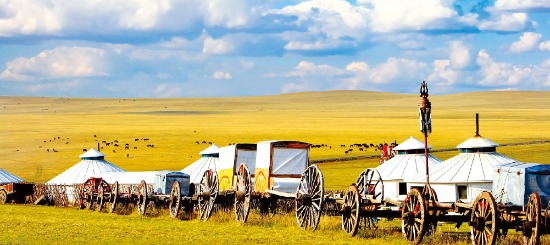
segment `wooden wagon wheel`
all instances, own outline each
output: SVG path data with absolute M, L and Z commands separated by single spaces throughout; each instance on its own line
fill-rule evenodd
M 90 181 L 86 181 L 84 185 L 85 201 L 86 199 L 85 205 L 87 209 L 92 210 L 93 210 L 94 205 L 93 193 L 94 189 L 93 185 L 95 185 Z
M 101 212 L 102 209 L 105 201 L 105 191 L 102 185 L 101 184 L 98 188 L 97 199 L 97 211 L 100 212 Z
M 147 186 L 145 180 L 142 180 L 138 188 L 138 200 L 137 204 L 138 208 L 138 213 L 141 215 L 145 215 L 147 207 Z
M 251 185 L 251 181 L 250 172 L 246 164 L 242 163 L 241 164 L 238 169 L 236 185 L 235 202 L 235 208 L 236 220 L 240 222 L 245 223 L 247 220 L 250 210 L 251 191 L 252 191 Z
M 427 209 L 426 202 L 421 192 L 417 189 L 411 189 L 407 194 L 405 201 L 402 207 L 402 233 L 405 238 L 409 241 L 415 244 L 419 244 L 423 237 L 427 227 Z
M 324 196 L 324 180 L 321 170 L 315 165 L 310 165 L 302 174 L 296 194 L 295 205 L 296 209 L 296 218 L 299 225 L 302 229 L 310 228 L 314 231 L 318 227 L 323 206 Z
M 218 186 L 219 188 L 218 181 L 217 172 L 212 170 L 206 170 L 201 180 L 199 188 L 198 204 L 199 206 L 200 219 L 204 221 L 208 220 L 211 215 L 212 210 L 216 199 L 218 194 Z
M 7 193 L 5 189 L 1 188 L 0 191 L 0 204 L 5 204 L 7 201 Z
M 356 185 L 351 185 L 348 189 L 348 191 L 344 197 L 344 202 L 342 206 L 342 229 L 344 230 L 352 236 L 354 236 L 357 234 L 360 218 L 361 201 L 358 189 Z
M 524 222 L 523 229 L 524 244 L 529 245 L 536 245 L 540 244 L 541 226 L 541 200 L 539 194 L 535 192 L 530 195 L 527 206 L 525 211 L 526 221 Z
M 494 199 L 492 195 L 488 192 L 484 191 L 478 195 L 473 203 L 471 218 L 469 222 L 471 233 L 471 237 L 473 245 L 491 245 L 495 244 L 496 238 L 495 233 L 497 229 L 499 220 L 497 218 L 498 210 Z
M 429 221 L 427 224 L 426 234 L 432 235 L 435 234 L 437 227 L 439 211 L 435 207 L 437 206 L 438 200 L 437 194 L 433 188 L 432 189 L 429 184 L 424 186 L 423 193 L 424 198 L 425 198 L 428 217 L 427 220 Z
M 377 199 L 383 201 L 384 199 L 384 186 L 382 178 L 378 171 L 374 168 L 368 168 L 363 171 L 358 177 L 356 186 L 358 187 L 359 194 L 362 198 L 366 198 L 367 195 L 372 196 L 373 199 Z
M 177 218 L 178 214 L 181 207 L 181 190 L 180 185 L 178 181 L 174 181 L 174 183 L 171 190 L 170 197 L 170 201 L 169 205 L 170 211 L 170 217 L 173 218 Z
M 111 189 L 110 206 L 109 212 L 112 213 L 114 213 L 116 209 L 116 205 L 118 204 L 119 200 L 119 184 L 116 180 Z

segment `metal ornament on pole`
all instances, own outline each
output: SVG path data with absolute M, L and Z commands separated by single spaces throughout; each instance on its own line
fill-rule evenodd
M 428 147 L 427 138 L 431 132 L 431 103 L 428 98 L 429 95 L 428 92 L 427 82 L 423 81 L 420 88 L 420 101 L 418 102 L 420 121 L 420 130 L 424 135 L 425 158 L 426 160 L 426 187 L 430 188 L 429 187 L 429 179 L 428 158 Z

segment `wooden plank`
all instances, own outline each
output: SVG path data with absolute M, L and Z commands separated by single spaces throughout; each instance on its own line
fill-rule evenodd
M 267 189 L 269 190 L 266 190 L 265 192 L 270 194 L 273 195 L 289 198 L 295 198 L 296 196 L 296 194 L 294 193 L 288 193 L 279 191 L 271 190 Z

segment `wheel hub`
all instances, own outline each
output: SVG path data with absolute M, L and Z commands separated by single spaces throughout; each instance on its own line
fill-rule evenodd
M 206 191 L 202 192 L 202 195 L 203 199 L 208 200 L 210 199 L 211 193 L 209 191 Z
M 308 194 L 303 194 L 301 197 L 302 205 L 307 206 L 311 206 L 312 204 L 312 199 L 310 195 Z
M 351 216 L 351 207 L 349 206 L 344 206 L 342 210 L 341 211 L 342 215 L 346 218 L 352 217 Z
M 415 217 L 415 216 L 414 212 L 408 212 L 404 214 L 402 218 L 405 223 L 405 225 L 411 224 L 414 223 Z
M 477 230 L 483 230 L 485 226 L 485 219 L 484 219 L 481 217 L 475 217 L 473 221 L 469 221 L 469 226 L 471 226 L 475 228 Z
M 241 190 L 237 190 L 239 191 L 236 191 L 235 197 L 237 201 L 241 202 L 245 200 L 246 192 Z
M 533 227 L 531 222 L 529 221 L 525 221 L 523 225 L 523 226 L 522 230 L 523 236 L 527 237 L 531 237 L 532 235 L 532 227 Z

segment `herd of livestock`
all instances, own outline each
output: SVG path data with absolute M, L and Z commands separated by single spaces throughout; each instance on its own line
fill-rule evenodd
M 84 208 L 114 212 L 118 209 L 131 204 L 137 208 L 139 214 L 144 215 L 151 205 L 168 207 L 171 218 L 176 218 L 182 213 L 191 213 L 198 209 L 200 219 L 206 221 L 212 214 L 215 203 L 233 207 L 237 221 L 246 222 L 251 208 L 258 207 L 263 215 L 274 211 L 278 199 L 292 200 L 295 206 L 294 211 L 298 225 L 303 229 L 317 230 L 325 204 L 330 203 L 335 204 L 342 219 L 342 229 L 354 236 L 360 226 L 371 227 L 380 218 L 401 218 L 403 236 L 412 243 L 420 243 L 424 235 L 432 235 L 440 221 L 469 225 L 472 233 L 471 239 L 474 244 L 494 244 L 497 237 L 506 234 L 509 229 L 515 229 L 522 232 L 526 244 L 539 244 L 541 235 L 550 231 L 550 207 L 544 208 L 539 194 L 535 192 L 526 194 L 526 204 L 502 203 L 496 202 L 491 192 L 483 191 L 471 202 L 439 203 L 434 190 L 428 184 L 422 188 L 411 188 L 404 199 L 399 201 L 384 198 L 384 181 L 376 169 L 368 168 L 359 175 L 356 182 L 343 195 L 325 194 L 323 174 L 317 166 L 309 164 L 309 143 L 294 141 L 264 141 L 256 144 L 236 144 L 221 148 L 219 157 L 225 159 L 220 161 L 216 169 L 207 169 L 198 183 L 191 183 L 189 174 L 181 172 L 160 171 L 156 173 L 154 183 L 146 183 L 144 179 L 137 187 L 120 185 L 118 181 L 107 183 L 102 177 L 91 177 L 71 191 L 67 188 L 65 192 L 74 192 L 74 200 L 68 200 Z M 20 202 L 25 201 L 19 197 L 28 195 L 37 187 L 33 184 L 25 183 L 13 183 L 3 185 L 0 190 L 0 201 L 5 202 L 9 199 Z M 539 181 L 549 181 L 546 175 Z M 48 198 L 48 192 L 40 201 Z M 53 194 L 49 199 L 56 199 Z
M 463 223 L 469 225 L 472 244 L 489 245 L 495 244 L 498 237 L 505 237 L 508 231 L 514 229 L 522 234 L 525 244 L 539 245 L 542 234 L 550 234 L 550 197 L 547 193 L 550 188 L 550 165 L 515 163 L 489 166 L 496 171 L 491 183 L 483 183 L 466 192 L 476 197 L 466 202 L 459 193 L 452 202 L 448 202 L 448 195 L 440 200 L 430 181 L 429 162 L 427 138 L 431 130 L 431 105 L 428 99 L 427 85 L 423 82 L 421 88 L 421 99 L 419 103 L 421 126 L 425 139 L 423 147 L 398 150 L 397 154 L 413 155 L 426 162 L 425 184 L 397 183 L 400 198 L 393 198 L 384 183 L 389 183 L 376 168 L 366 168 L 343 194 L 325 194 L 323 174 L 320 169 L 309 161 L 309 156 L 311 144 L 298 141 L 263 141 L 256 144 L 234 144 L 220 148 L 216 154 L 219 159 L 217 163 L 201 172 L 198 181 L 191 180 L 191 173 L 167 171 L 156 171 L 151 184 L 143 180 L 137 185 L 129 185 L 115 180 L 110 183 L 102 176 L 92 176 L 78 185 L 64 186 L 24 183 L 7 183 L 0 185 L 0 203 L 12 202 L 25 203 L 29 196 L 34 196 L 34 203 L 55 203 L 60 205 L 75 204 L 82 208 L 101 210 L 107 207 L 110 213 L 125 207 L 137 207 L 139 215 L 145 215 L 150 206 L 167 207 L 172 218 L 177 218 L 180 214 L 198 211 L 200 220 L 207 221 L 211 216 L 215 205 L 233 208 L 237 222 L 247 222 L 251 208 L 258 208 L 262 215 L 274 214 L 281 200 L 295 204 L 293 209 L 298 224 L 302 229 L 317 230 L 322 214 L 329 213 L 341 215 L 342 229 L 354 237 L 360 227 L 375 227 L 380 218 L 400 219 L 402 232 L 405 239 L 415 244 L 420 244 L 424 236 L 434 234 L 439 222 L 455 223 L 458 229 Z M 483 142 L 481 147 L 459 147 L 463 151 L 480 163 L 480 155 L 489 152 L 496 152 L 495 144 L 479 136 L 477 129 L 474 141 Z M 89 151 L 82 160 L 102 160 L 104 155 Z M 456 185 L 446 189 L 466 193 L 462 186 Z M 325 212 L 328 206 L 335 207 L 336 212 Z M 465 174 L 472 174 L 472 168 Z

